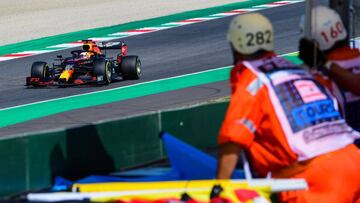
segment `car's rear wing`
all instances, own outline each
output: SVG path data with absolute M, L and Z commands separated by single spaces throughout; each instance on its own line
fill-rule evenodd
M 97 43 L 97 46 L 101 49 L 119 49 L 124 45 L 126 44 L 122 41 L 118 42 L 103 42 Z

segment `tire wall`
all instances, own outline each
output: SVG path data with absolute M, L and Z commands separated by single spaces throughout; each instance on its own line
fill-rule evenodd
M 91 174 L 105 174 L 134 166 L 151 162 L 166 157 L 159 135 L 160 131 L 166 131 L 186 142 L 200 149 L 215 147 L 217 134 L 227 107 L 227 102 L 221 102 L 180 109 L 154 113 L 125 119 L 116 120 L 75 128 L 45 133 L 40 133 L 14 138 L 0 140 L 0 186 L 0 198 L 25 191 L 42 189 L 51 186 L 54 177 L 61 176 L 71 180 L 75 180 Z

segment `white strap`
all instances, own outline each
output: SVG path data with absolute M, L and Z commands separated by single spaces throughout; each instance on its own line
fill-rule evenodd
M 241 157 L 243 162 L 243 166 L 246 180 L 248 181 L 252 180 L 252 176 L 249 163 L 246 156 L 245 152 L 242 149 L 241 153 Z

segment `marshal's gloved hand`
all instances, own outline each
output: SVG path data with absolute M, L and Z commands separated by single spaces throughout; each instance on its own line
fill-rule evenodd
M 311 68 L 321 69 L 327 61 L 327 59 L 324 53 L 319 49 L 314 41 L 305 38 L 301 38 L 299 44 L 299 58 L 303 60 L 305 64 Z

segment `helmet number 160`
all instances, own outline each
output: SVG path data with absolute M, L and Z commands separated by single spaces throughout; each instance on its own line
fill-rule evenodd
M 247 46 L 250 46 L 263 45 L 265 42 L 266 44 L 271 43 L 271 32 L 268 30 L 267 30 L 263 32 L 261 31 L 254 33 L 247 33 L 246 35 L 247 39 L 248 37 Z
M 343 27 L 341 22 L 337 22 L 335 25 L 335 27 L 333 26 L 331 26 L 329 32 L 330 30 L 330 36 L 327 35 L 327 32 L 322 31 L 321 34 L 325 41 L 328 42 L 329 42 L 329 37 L 333 38 L 331 39 L 336 39 L 339 35 L 343 33 Z

